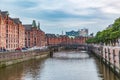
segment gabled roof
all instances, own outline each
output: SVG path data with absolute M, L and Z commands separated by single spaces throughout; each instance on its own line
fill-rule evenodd
M 0 12 L 4 18 L 6 15 L 9 15 L 8 11 L 0 11 Z
M 9 15 L 8 11 L 1 11 L 0 9 L 0 15 L 4 18 L 8 15 Z
M 21 23 L 22 23 L 19 18 L 12 18 L 14 22 L 18 24 Z
M 31 24 L 22 25 L 25 27 L 25 30 L 31 30 L 32 29 L 32 25 Z
M 59 35 L 59 37 L 69 37 L 66 35 Z
M 53 38 L 58 37 L 54 34 L 46 34 L 46 37 Z

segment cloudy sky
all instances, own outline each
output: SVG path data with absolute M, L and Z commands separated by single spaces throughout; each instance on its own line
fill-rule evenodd
M 95 33 L 98 31 L 105 29 L 108 25 L 113 23 L 116 18 L 120 17 L 120 0 L 82 0 L 0 0 L 0 10 L 5 11 L 9 11 L 9 13 L 11 17 L 19 17 L 23 24 L 31 24 L 33 19 L 37 21 L 40 21 L 41 25 L 41 29 L 47 33 L 56 33 L 61 34 L 63 30 L 63 32 L 73 30 L 78 30 L 84 28 L 88 28 L 90 33 L 92 32 Z

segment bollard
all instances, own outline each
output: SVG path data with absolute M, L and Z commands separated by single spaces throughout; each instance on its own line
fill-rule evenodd
M 113 62 L 114 65 L 113 70 L 115 73 L 116 69 L 115 62 L 116 64 L 115 58 L 116 54 L 115 56 L 115 50 L 113 50 L 113 60 L 114 64 Z
M 103 48 L 100 48 L 100 63 L 102 63 L 103 59 Z
M 120 50 L 119 52 L 119 78 L 120 76 Z
M 101 62 L 103 62 L 103 48 L 102 46 L 101 53 Z
M 50 51 L 50 56 L 52 59 L 53 55 L 53 51 Z
M 111 52 L 110 54 L 110 49 L 108 47 L 108 52 L 109 64 L 108 63 L 110 69 L 111 64 L 110 63 L 111 57 L 110 59 Z
M 106 47 L 105 49 L 105 63 L 107 66 L 107 54 L 106 56 L 107 52 Z

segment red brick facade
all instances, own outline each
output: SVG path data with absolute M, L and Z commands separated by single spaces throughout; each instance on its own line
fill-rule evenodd
M 2 49 L 6 48 L 6 21 L 3 16 L 1 12 L 0 13 L 0 49 Z
M 64 35 L 58 36 L 57 36 L 54 34 L 46 34 L 47 44 L 47 45 L 51 45 L 64 44 L 84 44 L 85 42 L 88 38 L 89 37 L 81 37 L 69 38 L 69 37 Z
M 40 29 L 40 25 L 39 23 L 37 27 L 36 24 L 35 20 L 33 20 L 33 23 L 29 25 L 24 25 L 25 29 L 25 46 L 28 47 L 34 47 L 34 46 L 38 47 L 45 46 L 46 42 L 45 37 L 45 33 Z
M 37 26 L 35 20 L 33 20 L 33 23 L 28 25 L 22 25 L 22 22 L 18 19 L 20 18 L 11 18 L 8 13 L 7 11 L 0 11 L 0 50 L 15 50 L 17 48 L 32 47 L 37 46 L 35 47 L 40 47 L 48 45 L 66 44 L 71 44 L 75 43 L 80 44 L 85 43 L 85 42 L 87 38 L 85 37 L 80 37 L 70 38 L 64 35 L 57 36 L 53 34 L 49 34 L 45 35 L 45 31 L 44 33 L 40 28 L 40 24 L 39 22 Z
M 13 18 L 9 17 L 9 15 L 7 11 L 3 11 L 1 12 L 0 10 L 0 50 L 6 49 L 7 50 L 15 50 L 17 48 L 32 47 L 36 46 L 39 47 L 44 46 L 46 45 L 45 34 L 39 27 L 40 27 L 40 25 L 39 23 L 37 27 L 36 24 L 35 20 L 34 20 L 32 25 L 24 25 L 23 27 L 21 20 L 20 22 L 19 18 Z
M 24 43 L 25 43 L 24 40 L 25 40 L 24 38 L 25 32 L 24 34 L 25 31 L 23 26 L 22 25 L 21 20 L 20 22 L 19 18 L 13 18 L 9 17 L 9 15 L 7 11 L 3 11 L 5 12 L 0 12 L 0 49 L 13 50 L 17 48 L 21 48 L 25 46 Z

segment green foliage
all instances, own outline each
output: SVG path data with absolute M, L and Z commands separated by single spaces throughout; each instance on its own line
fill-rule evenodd
M 115 31 L 120 30 L 120 18 L 117 18 L 114 23 L 112 29 L 113 27 L 113 31 Z
M 97 33 L 95 37 L 93 38 L 88 39 L 86 42 L 89 43 L 106 43 L 107 44 L 113 41 L 114 41 L 120 37 L 120 18 L 116 19 L 113 25 L 111 26 L 113 27 L 107 28 L 107 29 L 100 32 L 101 31 L 97 32 Z
M 95 43 L 95 41 L 96 43 L 95 38 L 91 38 L 87 40 L 86 43 Z
M 114 40 L 120 37 L 120 31 L 115 31 L 110 34 L 110 39 L 113 40 Z

